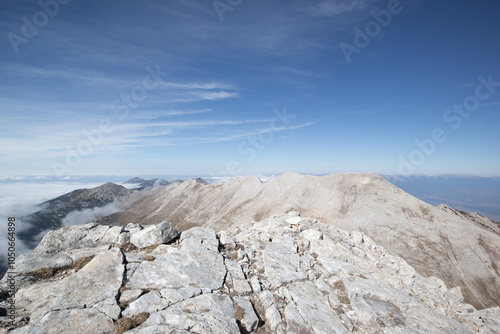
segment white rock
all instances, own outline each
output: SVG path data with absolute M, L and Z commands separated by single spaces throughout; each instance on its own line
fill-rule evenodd
M 216 233 L 212 229 L 204 227 L 194 227 L 182 233 L 180 238 L 182 243 L 193 245 L 202 245 L 210 250 L 218 251 L 219 241 L 216 236 Z
M 301 218 L 297 216 L 298 217 L 291 217 L 286 219 L 286 222 L 291 225 L 298 225 L 302 220 L 302 218 Z
M 234 306 L 231 298 L 223 294 L 217 293 L 215 294 L 205 294 L 177 303 L 162 311 L 150 315 L 149 319 L 142 325 L 145 327 L 153 325 L 165 325 L 179 329 L 183 329 L 195 333 L 239 333 L 239 329 L 236 322 Z
M 364 237 L 363 233 L 362 233 L 358 231 L 352 231 L 351 234 L 352 241 L 356 244 L 362 244 L 364 241 Z
M 304 280 L 308 278 L 307 274 L 301 271 L 300 268 L 301 261 L 300 257 L 297 253 L 296 245 L 290 242 L 283 242 L 277 241 L 276 243 L 274 238 L 272 243 L 269 243 L 265 248 L 263 256 L 266 277 L 274 288 L 276 288 L 284 284 L 290 283 L 299 280 Z
M 127 232 L 128 230 L 130 234 L 133 234 L 143 229 L 143 226 L 139 224 L 135 223 L 130 223 L 126 225 L 125 229 Z
M 254 293 L 259 293 L 262 289 L 259 280 L 258 276 L 253 276 L 250 280 L 250 284 L 252 289 Z
M 152 291 L 140 297 L 129 305 L 122 313 L 122 317 L 131 317 L 137 314 L 144 312 L 151 314 L 163 309 L 166 308 L 169 304 L 167 300 L 163 299 L 158 291 Z
M 136 300 L 139 297 L 143 294 L 143 291 L 139 289 L 132 289 L 130 290 L 125 290 L 121 295 L 119 301 L 121 303 L 129 303 Z
M 162 289 L 160 292 L 161 296 L 171 304 L 177 303 L 177 302 L 200 295 L 203 291 L 199 288 L 191 287 L 185 287 L 187 288 L 171 289 Z
M 303 320 L 316 333 L 347 333 L 347 331 L 343 325 L 340 318 L 334 310 L 326 305 L 329 305 L 328 301 L 312 282 L 301 282 L 299 283 L 293 283 L 287 286 L 293 301 L 297 309 L 300 314 L 307 314 L 307 318 Z
M 73 310 L 68 310 L 52 311 L 45 315 L 38 326 L 33 326 L 30 333 L 34 334 L 51 333 L 69 334 L 82 333 L 107 333 L 111 334 L 114 333 L 114 325 L 112 319 L 106 316 L 100 312 L 94 309 L 75 309 Z
M 298 217 L 300 216 L 300 212 L 298 211 L 291 211 L 287 213 L 287 216 L 292 217 Z
M 318 240 L 323 240 L 323 233 L 317 230 L 313 229 L 307 229 L 301 232 L 301 236 L 307 240 L 311 241 Z
M 247 281 L 245 276 L 240 265 L 234 261 L 229 259 L 225 259 L 225 265 L 227 269 L 231 276 L 234 290 L 237 294 L 242 295 L 248 295 L 252 293 L 252 289 Z
M 265 314 L 266 323 L 271 331 L 275 332 L 277 329 L 282 323 L 282 319 L 280 313 L 275 305 L 271 305 L 266 309 Z
M 140 249 L 150 246 L 158 244 L 166 243 L 172 240 L 178 236 L 178 232 L 173 228 L 170 222 L 165 222 L 155 225 L 150 225 L 143 229 L 132 234 L 130 238 L 130 242 Z
M 35 248 L 35 252 L 48 253 L 61 252 L 69 249 L 86 248 L 99 246 L 105 244 L 107 240 L 101 241 L 105 234 L 112 227 L 99 225 L 94 222 L 89 224 L 64 227 L 58 230 L 54 230 L 47 233 L 42 240 L 39 245 Z
M 157 289 L 160 290 L 166 288 L 173 289 L 189 287 L 196 287 L 202 289 L 216 290 L 222 286 L 226 272 L 222 255 L 215 249 L 210 250 L 199 246 L 183 242 L 181 242 L 181 246 L 172 250 L 172 252 L 160 255 L 153 261 L 143 261 L 138 267 L 128 282 L 127 286 L 131 288 Z
M 124 268 L 123 263 L 123 257 L 119 249 L 113 248 L 105 253 L 97 255 L 84 267 L 79 271 L 61 280 L 34 285 L 24 289 L 20 289 L 16 295 L 16 303 L 17 307 L 25 309 L 30 315 L 31 323 L 37 324 L 43 316 L 51 311 L 64 309 L 90 307 L 110 298 L 115 298 L 122 284 Z
M 220 244 L 227 250 L 231 250 L 235 248 L 236 246 L 235 242 L 231 236 L 229 236 L 227 232 L 223 231 L 222 231 L 218 233 Z

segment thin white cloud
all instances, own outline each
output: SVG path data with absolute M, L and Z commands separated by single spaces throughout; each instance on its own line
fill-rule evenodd
M 374 4 L 377 0 L 324 0 L 315 5 L 310 6 L 305 8 L 305 11 L 311 15 L 318 16 L 323 16 L 330 17 L 361 10 L 363 10 Z
M 171 88 L 187 89 L 191 90 L 192 89 L 202 89 L 204 90 L 221 89 L 236 90 L 237 88 L 235 86 L 221 83 L 182 83 L 166 82 L 162 82 L 161 85 L 164 86 L 173 87 Z
M 321 74 L 315 73 L 310 71 L 292 67 L 284 66 L 274 67 L 273 71 L 280 72 L 282 72 L 294 74 L 302 76 L 311 77 L 324 77 L 325 75 L 326 74 Z
M 141 111 L 132 115 L 131 118 L 136 120 L 141 119 L 154 119 L 164 117 L 168 117 L 181 116 L 198 114 L 207 113 L 212 111 L 212 109 L 208 108 L 207 109 L 191 110 L 177 110 L 155 111 L 149 111 L 147 112 Z

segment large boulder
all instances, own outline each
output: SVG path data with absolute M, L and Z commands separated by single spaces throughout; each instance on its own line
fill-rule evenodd
M 179 234 L 178 231 L 173 228 L 170 222 L 165 222 L 155 225 L 148 226 L 143 229 L 132 234 L 130 238 L 130 242 L 138 248 L 141 249 L 150 246 L 158 244 L 164 244 L 169 242 L 176 238 Z
M 71 249 L 90 248 L 105 245 L 122 245 L 126 243 L 130 237 L 130 233 L 125 231 L 123 227 L 119 226 L 110 226 L 100 225 L 94 222 L 93 222 L 82 225 L 70 226 L 48 232 L 39 244 L 35 249 L 35 252 L 46 253 L 53 253 L 60 252 Z

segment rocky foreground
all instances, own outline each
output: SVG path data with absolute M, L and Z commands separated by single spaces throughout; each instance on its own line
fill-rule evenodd
M 48 233 L 34 252 L 23 255 L 16 262 L 18 292 L 16 298 L 16 329 L 6 329 L 6 318 L 2 318 L 3 332 L 20 333 L 351 333 L 500 333 L 500 307 L 478 310 L 468 304 L 464 304 L 460 288 L 448 289 L 442 281 L 434 277 L 426 278 L 420 275 L 400 257 L 392 256 L 361 232 L 347 232 L 321 223 L 315 219 L 302 219 L 296 211 L 257 223 L 248 223 L 217 233 L 206 227 L 194 227 L 180 234 L 167 222 L 143 227 L 137 224 L 120 227 L 101 226 L 95 223 L 65 228 Z M 7 291 L 6 278 L 1 283 L 1 290 Z M 7 308 L 6 302 L 2 302 L 0 307 Z

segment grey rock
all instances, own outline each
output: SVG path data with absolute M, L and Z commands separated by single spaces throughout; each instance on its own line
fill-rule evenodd
M 119 250 L 114 248 L 103 254 L 98 255 L 79 271 L 71 275 L 60 280 L 48 282 L 32 285 L 24 289 L 20 289 L 16 295 L 16 304 L 19 309 L 25 309 L 31 319 L 31 323 L 36 324 L 43 316 L 52 311 L 75 308 L 91 307 L 101 302 L 110 298 L 115 298 L 122 283 L 124 269 L 122 264 L 123 260 L 123 256 Z
M 103 236 L 100 238 L 99 242 L 102 244 L 108 244 L 112 245 L 116 244 L 118 245 L 122 245 L 126 242 L 127 242 L 130 237 L 130 233 L 123 233 L 125 230 L 123 226 L 112 226 L 104 232 Z
M 312 282 L 305 282 L 301 283 L 293 283 L 288 286 L 289 292 L 298 312 L 303 315 L 307 315 L 305 321 L 312 330 L 316 333 L 347 333 L 347 332 L 336 312 L 328 306 L 329 304 L 327 299 L 316 287 Z
M 235 303 L 242 311 L 242 317 L 240 321 L 241 326 L 248 332 L 252 332 L 258 327 L 259 323 L 259 319 L 254 309 L 252 304 L 248 298 L 236 296 L 233 299 Z
M 307 274 L 300 270 L 300 265 L 301 261 L 300 257 L 297 253 L 297 246 L 290 241 L 286 242 L 274 241 L 268 244 L 265 248 L 263 256 L 266 277 L 274 288 L 299 280 L 304 280 L 308 278 Z
M 85 258 L 92 258 L 99 254 L 100 254 L 104 253 L 110 249 L 108 245 L 102 245 L 104 246 L 100 246 L 91 248 L 83 248 L 68 250 L 61 253 L 59 254 L 63 254 L 66 255 L 72 259 L 73 263 L 74 263 L 79 260 Z
M 233 303 L 229 296 L 219 293 L 201 295 L 181 302 L 173 305 L 165 310 L 152 314 L 144 324 L 144 327 L 155 325 L 165 325 L 180 329 L 187 330 L 193 333 L 240 333 L 235 317 L 235 311 Z
M 194 227 L 182 233 L 180 239 L 184 244 L 189 245 L 187 244 L 194 246 L 201 245 L 205 247 L 210 250 L 217 251 L 219 245 L 219 241 L 216 236 L 216 233 L 212 229 L 204 227 Z
M 124 334 L 160 334 L 158 333 L 165 334 L 189 334 L 193 333 L 185 330 L 181 330 L 170 326 L 160 325 L 152 325 L 150 326 L 141 326 L 125 332 Z
M 289 333 L 294 333 L 298 334 L 303 333 L 311 333 L 313 332 L 302 316 L 298 311 L 293 304 L 288 304 L 285 308 L 285 313 L 284 311 L 286 321 L 287 331 Z
M 103 334 L 107 333 L 111 334 L 114 333 L 114 325 L 112 319 L 94 309 L 74 309 L 68 310 L 52 311 L 46 314 L 41 320 L 39 325 L 35 325 L 30 329 L 30 333 L 37 334 L 45 334 L 58 333 L 62 334 L 89 333 L 99 333 Z
M 58 230 L 51 231 L 47 233 L 40 243 L 35 249 L 35 252 L 46 253 L 60 252 L 71 249 L 88 248 L 97 247 L 103 245 L 123 245 L 125 241 L 121 234 L 124 228 L 120 227 L 104 226 L 94 222 L 86 224 L 74 226 L 64 227 Z
M 253 276 L 249 281 L 252 289 L 254 293 L 258 293 L 263 290 L 262 289 L 259 280 L 258 276 Z
M 139 224 L 135 223 L 130 223 L 126 225 L 125 230 L 129 232 L 131 234 L 133 234 L 143 229 L 143 226 Z
M 246 279 L 245 275 L 242 270 L 241 266 L 236 262 L 226 258 L 225 263 L 226 267 L 231 276 L 234 290 L 237 294 L 242 295 L 247 295 L 252 293 L 252 289 Z
M 62 254 L 39 254 L 32 252 L 31 253 L 23 254 L 19 256 L 16 260 L 15 264 L 15 268 L 18 275 L 25 275 L 36 272 L 42 269 L 50 269 L 55 270 L 72 267 L 73 263 L 72 259 L 66 255 Z
M 282 323 L 282 319 L 280 313 L 275 305 L 272 305 L 265 310 L 265 317 L 266 323 L 271 331 L 276 332 L 278 328 Z
M 139 267 L 140 263 L 141 262 L 131 262 L 126 265 L 126 274 L 125 278 L 126 280 L 130 280 L 133 275 L 138 267 Z
M 142 296 L 135 301 L 130 304 L 122 313 L 123 317 L 131 317 L 142 312 L 146 312 L 150 314 L 154 313 L 167 307 L 169 303 L 167 300 L 163 299 L 158 291 L 152 291 Z
M 200 288 L 190 287 L 185 287 L 187 288 L 171 289 L 161 289 L 160 293 L 162 297 L 163 298 L 168 301 L 169 304 L 173 304 L 186 299 L 194 297 L 199 295 L 203 292 Z
M 226 272 L 222 255 L 216 250 L 212 250 L 187 243 L 183 240 L 179 248 L 173 248 L 171 252 L 160 255 L 153 261 L 143 261 L 137 268 L 127 284 L 128 287 L 133 288 L 158 289 L 159 290 L 166 288 L 173 289 L 189 287 L 196 287 L 202 289 L 216 290 L 222 286 Z
M 165 222 L 155 225 L 150 225 L 143 229 L 132 234 L 130 238 L 130 242 L 140 249 L 153 245 L 167 243 L 176 238 L 179 234 L 172 226 L 170 222 Z
M 236 246 L 236 244 L 232 237 L 228 235 L 228 233 L 224 231 L 222 231 L 218 233 L 219 240 L 222 247 L 227 250 L 231 250 L 235 248 Z
M 130 263 L 136 262 L 139 263 L 143 261 L 145 256 L 144 254 L 138 253 L 125 253 L 125 257 L 127 262 Z
M 121 308 L 117 305 L 116 300 L 114 297 L 113 298 L 109 298 L 94 305 L 93 308 L 97 309 L 97 310 L 106 315 L 114 320 L 117 320 L 120 316 L 121 312 Z
M 129 290 L 125 290 L 121 295 L 119 301 L 121 303 L 126 303 L 126 304 L 136 300 L 139 297 L 143 294 L 143 291 L 139 289 L 133 289 Z

